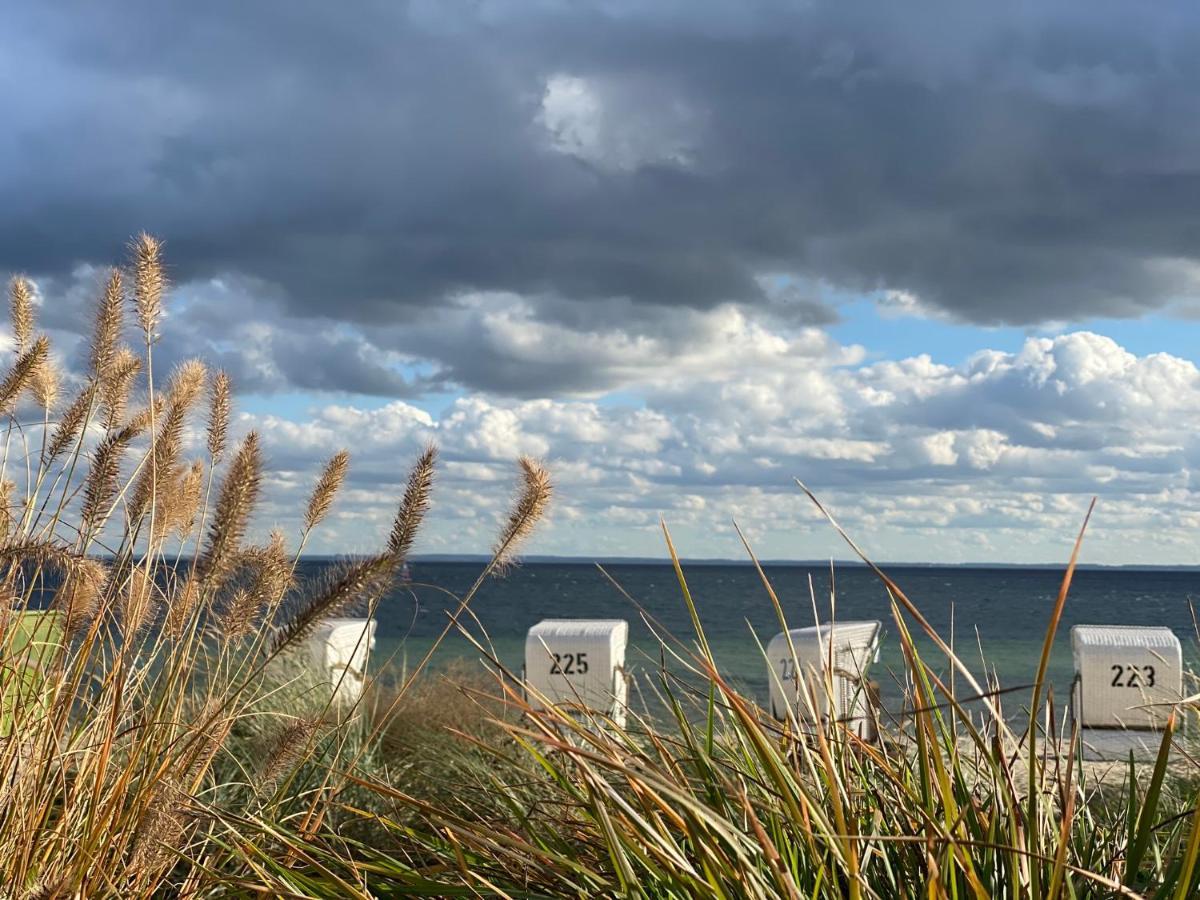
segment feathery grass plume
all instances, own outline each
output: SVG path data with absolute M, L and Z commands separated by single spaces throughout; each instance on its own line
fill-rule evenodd
M 103 410 L 103 423 L 108 430 L 118 427 L 124 415 L 134 380 L 141 368 L 141 361 L 129 347 L 119 347 L 114 353 L 101 379 L 99 389 L 101 410 Z
M 90 364 L 93 375 L 98 382 L 110 376 L 110 367 L 114 361 L 123 325 L 124 299 L 123 281 L 119 270 L 112 269 L 97 308 L 90 351 Z
M 18 353 L 24 353 L 29 349 L 35 324 L 32 294 L 32 286 L 26 277 L 18 275 L 12 278 L 9 286 L 11 322 L 14 339 Z
M 30 393 L 41 408 L 48 413 L 53 410 L 57 402 L 60 390 L 61 380 L 59 369 L 56 363 L 48 357 L 43 364 L 35 371 L 30 383 Z
M 7 414 L 11 412 L 18 396 L 31 382 L 48 359 L 49 343 L 45 336 L 41 336 L 18 359 L 0 384 L 0 414 Z
M 207 375 L 207 368 L 201 360 L 194 358 L 180 363 L 172 373 L 167 390 L 168 402 L 172 405 L 177 405 L 189 410 L 193 407 L 200 395 Z
M 111 431 L 93 451 L 91 464 L 85 482 L 80 517 L 81 531 L 87 532 L 99 525 L 117 496 L 120 464 L 125 451 L 132 440 L 145 428 L 131 425 L 117 431 Z
M 274 793 L 282 780 L 292 772 L 304 760 L 310 745 L 323 724 L 319 718 L 300 718 L 284 726 L 274 735 L 259 771 L 257 788 L 260 796 L 268 796 Z
M 257 434 L 251 431 L 245 438 L 230 464 L 220 489 L 206 544 L 196 563 L 197 575 L 218 585 L 228 573 L 242 540 L 261 487 L 262 456 Z
M 207 447 L 212 460 L 217 460 L 223 455 L 227 442 L 227 434 L 232 405 L 231 396 L 231 379 L 226 371 L 218 370 L 210 383 L 210 405 L 207 436 Z
M 160 392 L 154 395 L 153 402 L 135 411 L 129 418 L 126 427 L 136 429 L 139 433 L 150 427 L 152 421 L 160 419 L 166 406 L 166 397 Z
M 64 629 L 68 635 L 75 635 L 86 629 L 96 617 L 109 574 L 107 567 L 97 560 L 85 558 L 71 558 L 64 567 L 64 577 L 52 602 L 52 607 L 63 616 Z
M 134 291 L 134 301 L 139 325 L 148 338 L 152 338 L 162 313 L 163 298 L 167 282 L 162 260 L 162 246 L 160 240 L 144 232 L 133 239 L 131 246 L 131 253 L 133 257 Z
M 307 505 L 304 527 L 306 531 L 310 531 L 325 518 L 336 495 L 344 482 L 350 458 L 347 450 L 342 449 L 327 462 L 314 488 Z
M 127 641 L 139 635 L 150 622 L 156 599 L 162 594 L 152 575 L 146 571 L 145 564 L 135 564 L 130 567 L 129 576 L 125 591 L 121 597 L 121 614 L 123 631 Z
M 203 588 L 203 583 L 199 578 L 191 577 L 185 579 L 181 587 L 171 593 L 164 620 L 164 627 L 169 637 L 176 640 L 183 637 L 197 607 Z
M 294 612 L 278 630 L 272 648 L 272 654 L 304 639 L 324 620 L 359 605 L 370 606 L 391 588 L 397 569 L 396 557 L 389 552 L 345 564 L 324 576 L 299 604 Z
M 438 449 L 431 443 L 421 455 L 410 472 L 405 491 L 388 540 L 388 550 L 400 563 L 404 562 L 411 550 L 421 523 L 429 508 Z
M 85 388 L 63 413 L 53 431 L 47 449 L 47 457 L 51 462 L 66 451 L 79 435 L 91 404 L 93 393 L 90 388 Z
M 191 465 L 178 481 L 178 486 L 172 515 L 169 520 L 170 527 L 179 539 L 184 540 L 190 535 L 196 524 L 202 498 L 204 475 L 204 464 L 199 460 L 194 460 Z
M 145 513 L 152 497 L 160 504 L 169 504 L 177 498 L 172 494 L 178 477 L 179 457 L 182 451 L 183 434 L 187 414 L 198 398 L 205 376 L 205 367 L 197 360 L 188 360 L 177 367 L 173 373 L 166 392 L 167 413 L 162 420 L 152 448 L 152 463 L 143 467 L 134 488 L 131 505 L 135 517 Z M 172 521 L 172 511 L 168 510 L 160 522 L 156 511 L 156 529 L 160 538 Z
M 553 494 L 553 485 L 548 471 L 539 463 L 528 457 L 520 457 L 519 462 L 521 473 L 520 491 L 495 547 L 496 568 L 501 570 L 513 564 L 517 548 L 528 537 L 544 514 Z
M 223 612 L 220 621 L 220 635 L 227 641 L 236 641 L 251 633 L 257 625 L 260 615 L 278 605 L 291 583 L 292 571 L 282 533 L 274 531 L 267 546 L 249 548 L 241 554 L 241 565 L 250 571 L 245 586 L 234 591 Z

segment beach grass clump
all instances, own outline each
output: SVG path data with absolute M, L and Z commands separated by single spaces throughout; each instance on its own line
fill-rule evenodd
M 381 536 L 380 551 L 309 579 L 298 567 L 301 550 L 331 513 L 348 474 L 349 453 L 336 452 L 316 480 L 293 547 L 279 531 L 260 544 L 252 541 L 268 460 L 258 434 L 231 434 L 233 386 L 228 375 L 189 359 L 156 381 L 154 350 L 170 297 L 162 242 L 143 233 L 131 243 L 129 266 L 108 274 L 99 293 L 85 372 L 70 376 L 60 369 L 47 337 L 38 333 L 34 284 L 19 275 L 8 286 L 15 360 L 0 378 L 0 411 L 7 419 L 0 468 L 0 897 L 212 896 L 238 892 L 262 880 L 261 855 L 279 850 L 265 894 L 303 895 L 313 856 L 262 836 L 296 826 L 312 846 L 336 853 L 351 867 L 355 854 L 336 837 L 344 802 L 359 790 L 350 779 L 384 771 L 377 754 L 392 726 L 386 714 L 366 715 L 362 697 L 346 707 L 306 667 L 301 644 L 325 618 L 336 615 L 372 616 L 403 568 L 430 505 L 437 451 L 429 446 L 416 460 L 390 534 Z M 362 878 L 333 881 L 340 896 L 356 895 Z M 387 705 L 401 710 L 410 684 L 390 693 Z M 358 673 L 373 698 L 372 676 Z
M 659 706 L 630 712 L 626 725 L 594 710 L 567 707 L 536 708 L 525 698 L 518 677 L 493 657 L 490 689 L 464 677 L 461 692 L 489 714 L 487 737 L 453 722 L 445 723 L 439 771 L 459 779 L 451 792 L 425 789 L 435 778 L 374 777 L 357 782 L 393 805 L 389 814 L 363 813 L 390 833 L 357 856 L 350 870 L 365 877 L 365 890 L 455 896 L 787 898 L 1194 897 L 1200 885 L 1200 778 L 1180 734 L 1193 711 L 1187 700 L 1172 713 L 1155 759 L 1093 765 L 1044 684 L 1048 650 L 1040 657 L 1020 715 L 1004 708 L 1013 692 L 980 677 L 928 626 L 917 605 L 889 575 L 875 569 L 891 599 L 891 624 L 905 656 L 903 708 L 877 717 L 878 742 L 864 740 L 852 723 L 819 714 L 833 699 L 819 678 L 805 685 L 783 721 L 772 717 L 723 677 L 695 614 L 696 633 L 680 638 L 660 631 L 663 666 L 655 675 Z M 1045 628 L 1049 648 L 1068 597 L 1075 565 L 1072 556 Z M 765 570 L 758 568 L 765 598 L 786 630 L 788 618 Z M 685 603 L 694 614 L 697 602 L 666 535 Z M 487 659 L 486 639 L 476 637 L 476 648 Z M 333 856 L 321 856 L 320 865 L 338 866 Z

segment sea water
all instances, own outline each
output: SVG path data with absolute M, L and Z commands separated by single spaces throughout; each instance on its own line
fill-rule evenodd
M 658 679 L 665 658 L 655 631 L 682 652 L 695 646 L 695 632 L 675 573 L 668 564 L 587 564 L 525 563 L 501 578 L 488 578 L 460 621 L 514 673 L 520 674 L 525 631 L 546 617 L 626 618 L 631 625 L 627 668 L 644 692 Z M 1006 710 L 1016 714 L 1027 699 L 1062 577 L 1061 569 L 894 566 L 887 571 L 945 641 L 953 641 L 957 653 L 981 683 L 988 674 L 1012 693 L 1003 697 Z M 1053 646 L 1049 676 L 1059 702 L 1065 701 L 1071 678 L 1070 626 L 1077 623 L 1169 626 L 1185 644 L 1185 661 L 1193 658 L 1196 639 L 1190 599 L 1200 595 L 1200 570 L 1096 568 L 1076 572 Z M 685 574 L 709 643 L 722 674 L 759 702 L 766 702 L 768 677 L 761 649 L 781 627 L 759 573 L 747 565 L 685 564 Z M 812 625 L 815 617 L 826 622 L 832 616 L 842 620 L 877 619 L 885 624 L 881 659 L 872 671 L 886 706 L 897 706 L 904 691 L 903 661 L 888 593 L 876 575 L 861 566 L 769 565 L 765 572 L 782 604 L 790 628 Z M 425 653 L 483 567 L 478 563 L 418 562 L 411 567 L 412 583 L 396 590 L 380 604 L 375 666 L 413 666 Z M 454 659 L 483 667 L 482 654 L 463 636 L 454 631 L 435 655 L 434 669 Z M 950 679 L 946 658 L 923 636 L 917 643 L 927 663 Z M 959 696 L 970 694 L 961 675 L 954 676 Z M 685 668 L 666 655 L 666 667 L 681 673 Z M 919 636 L 920 628 L 909 615 L 906 626 Z

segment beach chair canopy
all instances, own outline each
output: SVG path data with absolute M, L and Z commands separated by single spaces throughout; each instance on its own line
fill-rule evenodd
M 828 719 L 831 711 L 836 720 L 858 722 L 868 717 L 870 706 L 865 675 L 869 667 L 878 657 L 882 627 L 881 622 L 873 620 L 829 623 L 778 633 L 767 646 L 771 712 L 777 718 L 786 718 L 789 708 L 799 720 L 811 720 L 810 706 L 801 693 L 802 687 L 815 698 L 815 709 L 822 719 Z M 825 674 L 827 664 L 832 672 L 831 691 L 826 687 Z
M 331 618 L 322 622 L 308 639 L 306 646 L 310 660 L 319 677 L 336 688 L 335 699 L 344 702 L 352 702 L 360 696 L 364 685 L 370 653 L 375 647 L 376 620 L 364 618 Z
M 1182 698 L 1182 654 L 1180 641 L 1169 627 L 1097 625 L 1075 625 L 1071 630 L 1075 675 L 1072 712 L 1082 728 L 1101 729 L 1161 729 L 1172 709 L 1171 705 Z
M 545 619 L 528 630 L 525 646 L 525 680 L 528 688 L 527 699 L 533 708 L 542 708 L 541 695 L 551 705 L 566 704 L 577 705 L 613 716 L 623 724 L 627 690 L 624 672 L 625 658 L 628 641 L 628 622 L 621 620 Z

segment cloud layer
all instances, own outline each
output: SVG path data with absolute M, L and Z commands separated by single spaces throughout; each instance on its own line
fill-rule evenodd
M 738 519 L 764 555 L 797 558 L 848 555 L 797 489 L 794 476 L 813 487 L 864 545 L 880 558 L 922 560 L 1059 561 L 1067 550 L 1092 493 L 1102 498 L 1086 556 L 1096 561 L 1195 562 L 1193 527 L 1200 523 L 1192 472 L 1200 462 L 1200 443 L 1183 424 L 1200 416 L 1200 372 L 1192 362 L 1163 354 L 1136 357 L 1107 337 L 1078 331 L 1053 338 L 1031 338 L 1017 354 L 982 350 L 962 366 L 936 365 L 926 357 L 848 366 L 831 358 L 801 366 L 717 374 L 666 387 L 639 408 L 584 400 L 505 400 L 463 396 L 436 417 L 399 400 L 371 410 L 331 404 L 302 421 L 247 415 L 242 425 L 261 428 L 276 464 L 287 470 L 308 470 L 354 435 L 356 499 L 344 514 L 358 524 L 385 525 L 391 508 L 383 498 L 399 494 L 405 462 L 429 439 L 442 444 L 445 462 L 440 510 L 425 549 L 449 552 L 485 548 L 506 501 L 512 458 L 520 452 L 548 458 L 562 488 L 552 527 L 534 545 L 537 551 L 580 555 L 662 555 L 657 519 L 665 515 L 692 556 L 736 556 L 740 550 L 730 524 Z M 336 543 L 352 531 L 326 536 Z
M 119 16 L 90 4 L 29 4 L 10 12 L 0 86 L 8 113 L 0 155 L 0 265 L 62 276 L 78 263 L 112 259 L 123 236 L 145 227 L 170 237 L 179 282 L 237 277 L 271 288 L 289 313 L 368 324 L 411 322 L 466 297 L 521 296 L 535 318 L 556 321 L 574 304 L 611 303 L 706 310 L 725 303 L 769 304 L 764 276 L 821 280 L 850 291 L 906 291 L 928 306 L 977 323 L 1025 323 L 1137 314 L 1196 297 L 1197 73 L 1200 14 L 1185 4 L 1069 3 L 966 5 L 955 3 L 628 3 L 388 2 L 361 3 L 353 16 L 328 3 L 132 5 Z

